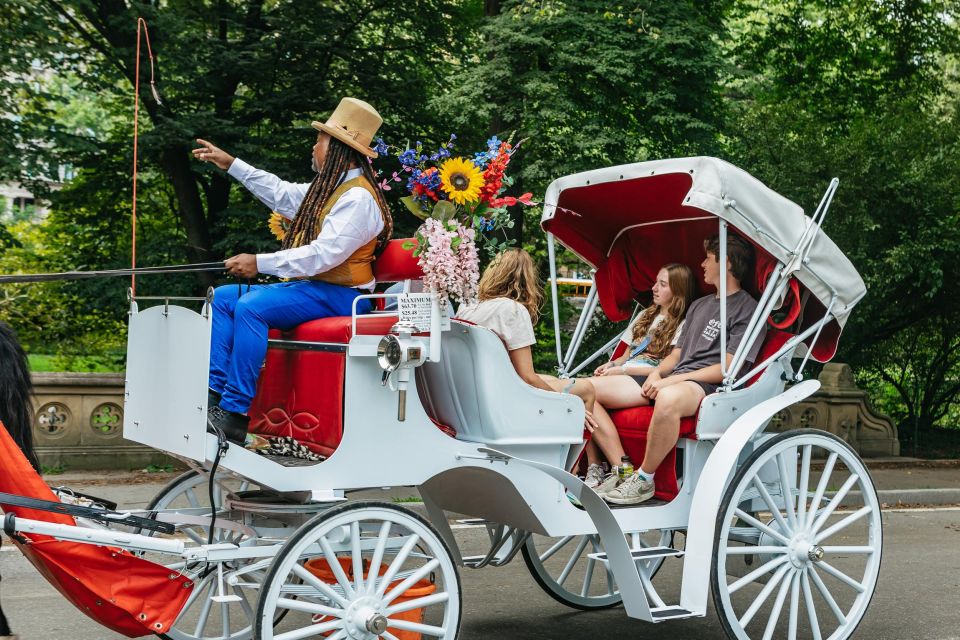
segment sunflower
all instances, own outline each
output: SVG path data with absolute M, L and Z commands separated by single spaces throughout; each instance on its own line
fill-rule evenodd
M 285 237 L 287 232 L 291 225 L 291 221 L 274 211 L 269 218 L 268 225 L 270 231 L 277 239 L 277 240 L 282 242 Z
M 440 168 L 441 189 L 447 193 L 450 200 L 457 204 L 462 205 L 469 202 L 474 202 L 479 199 L 480 191 L 484 184 L 483 173 L 471 160 L 458 157 L 446 160 Z

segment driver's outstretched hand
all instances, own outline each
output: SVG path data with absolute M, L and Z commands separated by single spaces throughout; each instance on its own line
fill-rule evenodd
M 198 160 L 212 163 L 222 170 L 227 170 L 233 162 L 235 158 L 206 140 L 197 138 L 196 142 L 202 146 L 192 150 L 193 157 Z

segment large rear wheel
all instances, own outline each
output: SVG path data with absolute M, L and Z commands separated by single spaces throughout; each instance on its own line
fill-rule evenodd
M 851 636 L 863 618 L 878 582 L 882 549 L 881 507 L 870 474 L 856 452 L 833 434 L 810 430 L 795 430 L 776 435 L 761 445 L 742 465 L 726 491 L 719 512 L 711 582 L 714 602 L 723 627 L 730 638 L 740 640 L 775 637 L 843 640 Z

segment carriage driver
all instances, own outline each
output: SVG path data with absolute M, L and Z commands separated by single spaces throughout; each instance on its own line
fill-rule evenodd
M 312 165 L 317 174 L 310 183 L 290 183 L 252 166 L 199 138 L 201 147 L 193 150 L 194 157 L 227 171 L 266 206 L 293 221 L 278 252 L 262 254 L 240 254 L 227 259 L 224 264 L 229 274 L 248 279 L 262 273 L 291 279 L 286 282 L 253 286 L 241 295 L 238 286 L 221 286 L 215 290 L 209 382 L 208 432 L 222 431 L 231 442 L 244 443 L 249 421 L 247 413 L 255 395 L 258 376 L 266 354 L 269 328 L 286 330 L 316 318 L 351 315 L 354 298 L 372 291 L 375 284 L 372 263 L 392 235 L 392 217 L 369 160 L 378 156 L 370 144 L 383 119 L 367 102 L 344 97 L 326 123 L 311 123 L 320 132 L 312 152 Z M 358 302 L 357 313 L 370 312 L 368 299 Z
M 649 375 L 642 388 L 647 404 L 654 404 L 654 412 L 649 426 L 645 456 L 639 469 L 616 487 L 602 494 L 603 499 L 616 504 L 634 504 L 648 500 L 655 494 L 654 473 L 678 441 L 681 418 L 695 415 L 703 398 L 716 390 L 723 379 L 720 361 L 720 335 L 721 325 L 719 289 L 721 275 L 719 261 L 719 236 L 715 235 L 704 241 L 706 257 L 701 264 L 706 284 L 718 288 L 717 292 L 697 299 L 690 305 L 676 347 Z M 726 305 L 726 359 L 729 366 L 758 303 L 740 284 L 752 273 L 753 248 L 747 241 L 733 234 L 727 236 Z M 765 335 L 766 323 L 762 323 L 760 330 L 746 357 L 743 369 L 747 371 L 757 356 Z

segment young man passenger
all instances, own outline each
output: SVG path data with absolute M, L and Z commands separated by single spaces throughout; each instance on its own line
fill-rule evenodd
M 645 456 L 638 470 L 619 485 L 603 494 L 604 499 L 614 504 L 634 504 L 646 501 L 654 495 L 654 473 L 678 441 L 681 418 L 695 415 L 703 398 L 716 390 L 723 379 L 720 360 L 720 336 L 721 322 L 719 293 L 721 273 L 719 261 L 719 236 L 715 235 L 704 241 L 706 257 L 701 264 L 706 284 L 716 288 L 717 292 L 701 297 L 691 304 L 676 347 L 649 375 L 643 386 L 644 404 L 654 404 L 654 411 L 648 431 Z M 753 248 L 748 242 L 733 234 L 728 234 L 727 240 L 726 303 L 726 362 L 729 366 L 757 306 L 757 301 L 741 287 L 741 283 L 753 274 Z M 739 371 L 747 372 L 757 356 L 766 331 L 764 322 Z

